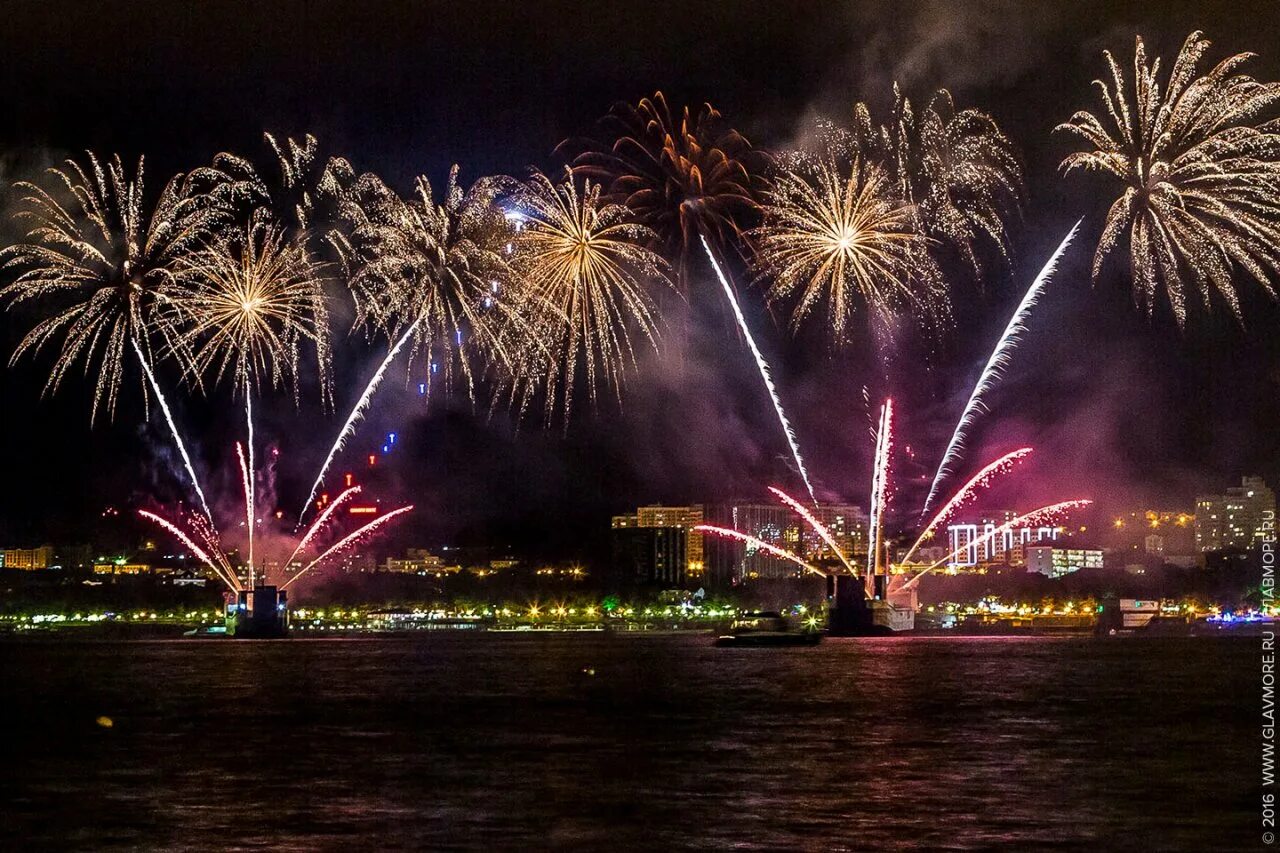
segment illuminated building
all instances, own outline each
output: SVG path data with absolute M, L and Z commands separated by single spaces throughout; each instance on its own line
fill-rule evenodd
M 1038 573 L 1051 578 L 1056 578 L 1083 569 L 1101 569 L 1104 565 L 1104 552 L 1100 549 L 1074 548 L 1063 548 L 1039 545 L 1030 545 L 1025 548 L 1027 572 Z
M 615 580 L 622 586 L 658 584 L 668 587 L 680 587 L 686 580 L 687 556 L 686 552 L 687 530 L 681 527 L 637 527 L 618 527 L 612 530 L 613 570 Z
M 50 544 L 29 549 L 5 549 L 0 552 L 0 567 L 11 569 L 26 570 L 41 570 L 50 568 L 55 566 L 54 549 Z
M 152 572 L 152 566 L 145 563 L 131 563 L 122 558 L 116 561 L 104 562 L 96 562 L 93 567 L 94 574 L 118 575 L 129 575 L 148 574 Z
M 676 528 L 684 531 L 684 565 L 681 572 L 689 579 L 695 581 L 702 578 L 705 570 L 704 553 L 704 535 L 692 529 L 704 521 L 704 509 L 700 504 L 683 506 L 648 505 L 639 507 L 635 513 L 612 516 L 611 528 L 615 530 L 629 528 Z
M 1007 528 L 996 535 L 996 530 L 1006 524 L 1018 515 L 1012 511 L 1004 511 L 992 517 L 984 518 L 976 523 L 953 523 L 947 527 L 950 545 L 948 552 L 955 555 L 947 567 L 953 570 L 986 567 L 992 565 L 1020 566 L 1028 563 L 1027 550 L 1029 545 L 1058 539 L 1059 528 L 1050 526 Z
M 413 548 L 407 549 L 405 558 L 401 559 L 393 558 L 388 558 L 384 566 L 384 571 L 424 575 L 429 574 L 438 576 L 447 573 L 455 573 L 461 571 L 461 565 L 446 565 L 444 558 L 431 553 L 426 549 Z
M 1263 523 L 1267 518 L 1274 519 L 1275 505 L 1275 494 L 1260 477 L 1244 477 L 1241 486 L 1229 488 L 1224 495 L 1199 496 L 1196 503 L 1195 528 L 1195 544 L 1200 552 L 1220 551 L 1227 549 L 1247 550 L 1261 543 L 1266 533 Z

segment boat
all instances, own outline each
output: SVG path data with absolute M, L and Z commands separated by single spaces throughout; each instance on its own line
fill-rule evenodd
M 731 623 L 728 633 L 720 635 L 714 640 L 714 645 L 720 647 L 772 647 L 817 645 L 822 640 L 822 634 L 816 630 L 795 628 L 786 617 L 779 613 L 767 611 L 742 614 Z

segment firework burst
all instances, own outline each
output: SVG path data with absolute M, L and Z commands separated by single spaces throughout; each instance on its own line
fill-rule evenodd
M 571 173 L 559 184 L 536 172 L 517 202 L 528 223 L 517 238 L 513 263 L 531 298 L 543 311 L 535 336 L 544 346 L 531 348 L 525 358 L 545 361 L 546 406 L 549 419 L 559 398 L 568 422 L 578 363 L 585 363 L 588 393 L 594 404 L 599 380 L 620 392 L 626 366 L 635 362 L 632 328 L 656 349 L 659 315 L 647 288 L 669 285 L 666 261 L 644 245 L 653 238 L 652 230 L 635 222 L 628 208 L 602 201 L 600 187 L 587 179 L 580 190 Z M 554 393 L 556 381 L 563 383 L 561 395 Z
M 220 239 L 182 258 L 175 275 L 171 298 L 166 303 L 166 312 L 183 330 L 175 347 L 189 363 L 189 370 L 194 380 L 211 371 L 216 383 L 229 375 L 236 389 L 248 396 L 258 391 L 264 382 L 275 388 L 291 379 L 296 400 L 301 344 L 309 342 L 314 346 L 323 384 L 328 371 L 328 321 L 320 268 L 302 247 L 287 241 L 277 228 L 260 224 L 250 226 L 231 237 Z
M 457 372 L 472 395 L 476 374 L 491 360 L 505 361 L 509 326 L 520 317 L 507 299 L 514 287 L 508 251 L 514 231 L 497 200 L 512 189 L 508 180 L 484 178 L 465 190 L 458 183 L 458 166 L 454 166 L 439 199 L 425 176 L 417 179 L 414 197 L 406 202 L 384 187 L 351 214 L 359 218 L 349 237 L 335 235 L 361 315 L 368 323 L 386 326 L 392 339 L 413 327 L 411 361 L 421 352 L 430 364 L 426 374 L 429 385 L 438 370 L 448 387 Z
M 1241 318 L 1236 272 L 1250 274 L 1273 299 L 1277 294 L 1269 280 L 1280 268 L 1280 119 L 1264 120 L 1280 101 L 1280 83 L 1263 84 L 1239 70 L 1252 54 L 1235 54 L 1201 75 L 1197 67 L 1211 43 L 1196 31 L 1185 40 L 1161 92 L 1158 59 L 1149 62 L 1142 37 L 1136 38 L 1131 84 L 1110 52 L 1105 53 L 1111 80 L 1095 82 L 1105 110 L 1100 116 L 1082 110 L 1058 128 L 1079 137 L 1089 148 L 1064 158 L 1062 170 L 1084 169 L 1106 173 L 1122 182 L 1123 192 L 1110 207 L 1094 257 L 1093 274 L 1095 282 L 1107 257 L 1127 244 L 1135 301 L 1152 312 L 1162 288 L 1180 326 L 1185 324 L 1189 289 L 1198 293 L 1207 311 L 1217 297 Z
M 4 270 L 15 278 L 0 290 L 0 298 L 9 308 L 46 299 L 58 306 L 27 333 L 13 353 L 12 361 L 52 344 L 58 349 L 45 389 L 53 393 L 76 365 L 99 377 L 94 388 L 91 422 L 103 411 L 113 418 L 129 352 L 134 349 L 142 363 L 154 363 L 153 341 L 171 341 L 174 327 L 161 310 L 163 292 L 171 283 L 177 262 L 199 247 L 223 221 L 223 212 L 209 198 L 191 193 L 187 177 L 177 175 L 166 184 L 155 206 L 148 211 L 144 202 L 142 161 L 131 176 L 117 155 L 104 162 L 89 152 L 85 165 L 70 160 L 61 168 L 49 169 L 51 189 L 26 181 L 15 186 L 20 196 L 16 219 L 27 227 L 26 240 L 0 250 Z
M 976 109 L 957 110 L 951 93 L 941 89 L 918 112 L 895 84 L 893 110 L 886 124 L 876 124 L 866 103 L 855 104 L 853 129 L 844 131 L 827 124 L 821 129 L 829 147 L 882 165 L 898 197 L 915 207 L 923 231 L 936 247 L 947 247 L 966 263 L 980 281 L 986 272 L 982 258 L 993 249 L 1008 267 L 1011 253 L 1010 222 L 1019 218 L 1025 193 L 1020 159 L 1014 145 L 991 116 Z
M 607 141 L 590 146 L 573 159 L 573 170 L 603 184 L 610 199 L 627 207 L 660 238 L 666 256 L 676 258 L 680 282 L 686 283 L 689 254 L 699 234 L 721 247 L 739 234 L 743 223 L 755 218 L 767 157 L 725 122 L 721 114 L 708 103 L 695 113 L 687 106 L 679 114 L 673 113 L 661 91 L 635 104 L 617 103 L 600 125 Z
M 830 329 L 837 340 L 847 338 L 849 319 L 861 302 L 875 316 L 885 321 L 902 305 L 935 313 L 946 301 L 941 279 L 916 220 L 915 207 L 894 196 L 884 169 L 856 158 L 847 174 L 841 172 L 832 160 L 819 164 L 810 178 L 800 171 L 785 171 L 766 195 L 763 225 L 752 232 L 758 277 L 770 279 L 769 300 L 778 300 L 800 293 L 792 314 L 792 327 L 798 327 L 819 301 L 827 300 Z
M 268 222 L 283 231 L 290 240 L 310 242 L 312 250 L 318 250 L 325 236 L 324 225 L 337 219 L 340 209 L 356 200 L 359 182 L 350 163 L 341 157 L 322 158 L 316 138 L 308 134 L 300 140 L 289 138 L 279 140 L 269 132 L 262 136 L 271 154 L 260 167 L 240 155 L 224 152 L 215 155 L 212 166 L 196 172 L 204 192 L 232 211 L 243 221 Z

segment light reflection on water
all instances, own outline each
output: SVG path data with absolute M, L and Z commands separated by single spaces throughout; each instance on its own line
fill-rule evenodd
M 0 845 L 16 847 L 270 849 L 388 848 L 769 849 L 1254 849 L 1258 838 L 1257 643 L 1246 640 L 1062 640 L 1046 638 L 831 640 L 814 649 L 714 649 L 705 636 L 431 636 L 402 639 L 0 644 L 0 698 L 10 721 L 0 793 Z

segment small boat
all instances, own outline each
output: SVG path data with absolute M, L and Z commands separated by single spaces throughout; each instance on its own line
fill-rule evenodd
M 822 640 L 822 634 L 816 630 L 795 628 L 784 615 L 776 612 L 744 613 L 732 623 L 728 633 L 717 637 L 713 644 L 719 647 L 762 647 L 807 646 L 817 645 Z

